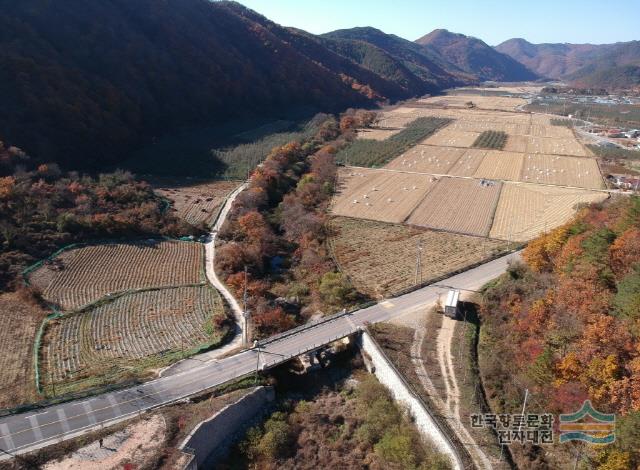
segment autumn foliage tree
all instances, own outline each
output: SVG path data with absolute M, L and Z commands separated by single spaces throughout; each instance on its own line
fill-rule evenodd
M 516 410 L 523 388 L 530 388 L 533 407 L 538 399 L 549 412 L 574 412 L 587 397 L 599 410 L 616 413 L 619 417 L 640 413 L 640 198 L 630 197 L 582 209 L 573 221 L 533 240 L 523 252 L 524 264 L 510 268 L 508 273 L 486 291 L 481 311 L 485 339 L 481 345 L 481 357 L 497 356 L 511 359 L 507 361 L 481 360 L 489 394 L 502 397 L 499 405 L 510 412 Z M 618 450 L 592 455 L 596 468 L 618 468 L 621 463 L 632 469 L 640 464 L 640 436 L 629 434 Z

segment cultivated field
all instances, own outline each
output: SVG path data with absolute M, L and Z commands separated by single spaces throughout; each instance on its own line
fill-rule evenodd
M 34 339 L 41 322 L 47 314 L 41 308 L 25 301 L 16 293 L 5 293 L 0 295 L 0 310 L 3 324 L 0 330 L 0 342 L 2 346 L 2 354 L 0 354 L 0 408 L 10 408 L 35 399 L 35 387 L 33 369 Z
M 449 170 L 448 174 L 452 175 L 469 177 L 473 176 L 487 154 L 487 150 L 475 149 L 469 149 L 464 151 L 463 155 L 460 158 Z
M 65 316 L 52 321 L 46 330 L 41 351 L 42 385 L 49 385 L 55 381 L 59 394 L 63 389 L 60 384 L 76 388 L 120 379 L 127 375 L 136 375 L 151 367 L 155 367 L 175 360 L 194 348 L 220 343 L 227 328 L 222 326 L 225 314 L 221 298 L 213 288 L 200 286 L 169 288 L 126 294 L 83 311 Z
M 513 152 L 526 153 L 527 147 L 529 140 L 529 136 L 525 135 L 510 135 L 506 142 L 506 143 L 503 149 L 504 151 Z
M 360 139 L 381 140 L 385 140 L 390 137 L 402 131 L 402 126 L 397 128 L 375 128 L 357 129 L 357 138 Z
M 465 152 L 464 149 L 441 147 L 436 147 L 425 145 L 418 145 L 404 153 L 386 165 L 385 168 L 434 174 L 447 174 L 451 168 Z
M 514 110 L 518 107 L 527 104 L 527 100 L 521 98 L 494 96 L 470 95 L 446 95 L 426 98 L 418 100 L 418 103 L 444 107 L 453 107 L 468 108 L 467 102 L 472 102 L 475 108 L 508 111 Z
M 599 192 L 528 184 L 505 183 L 501 193 L 490 234 L 491 238 L 496 238 L 515 241 L 527 241 L 542 233 L 567 222 L 575 213 L 575 204 L 584 204 L 602 201 L 607 198 L 607 194 Z
M 156 193 L 169 200 L 178 217 L 193 225 L 210 224 L 227 195 L 239 186 L 240 182 L 234 181 L 187 182 L 183 179 L 176 179 L 164 178 L 150 181 Z
M 595 189 L 602 189 L 604 185 L 596 160 L 591 158 L 570 157 L 540 154 L 531 154 L 526 156 L 522 170 L 522 180 L 527 182 L 580 187 Z
M 374 297 L 386 296 L 413 285 L 415 280 L 415 265 L 417 249 L 417 242 L 421 243 L 422 280 L 427 281 L 478 262 L 505 248 L 507 243 L 496 240 L 434 231 L 401 225 L 338 217 L 331 221 L 332 235 L 331 240 L 335 256 L 343 272 L 348 275 L 358 289 Z
M 493 215 L 500 192 L 501 183 L 494 181 L 485 181 L 444 177 L 440 180 L 408 218 L 407 223 L 424 227 L 474 235 L 484 236 L 488 235 Z
M 496 149 L 500 150 L 504 148 L 506 142 L 508 137 L 506 132 L 502 131 L 492 130 L 488 130 L 482 132 L 475 141 L 472 146 L 477 148 L 492 149 Z
M 421 142 L 423 144 L 436 146 L 455 147 L 463 147 L 467 148 L 472 146 L 480 134 L 479 132 L 473 132 L 453 130 L 444 128 Z
M 536 153 L 560 155 L 583 156 L 591 156 L 591 154 L 583 145 L 579 143 L 575 137 L 559 138 L 552 138 L 529 136 L 527 144 L 527 153 Z
M 515 181 L 519 180 L 523 163 L 524 155 L 520 153 L 498 151 L 490 150 L 486 154 L 474 175 L 477 178 L 482 178 L 508 180 Z
M 64 252 L 31 273 L 29 280 L 32 285 L 41 291 L 44 298 L 66 310 L 76 309 L 95 301 L 108 294 L 130 289 L 191 284 L 203 281 L 203 245 L 199 243 L 175 241 L 147 241 L 138 243 L 112 243 L 75 248 Z
M 334 215 L 353 217 L 397 223 L 402 222 L 423 198 L 433 185 L 434 178 L 427 175 L 407 173 L 394 171 L 346 167 L 339 170 L 337 193 L 333 200 L 332 211 Z

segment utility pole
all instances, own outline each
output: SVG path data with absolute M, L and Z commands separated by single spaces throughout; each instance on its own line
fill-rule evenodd
M 524 419 L 525 410 L 528 397 L 528 389 L 529 388 L 525 389 L 525 396 L 524 398 L 522 412 L 523 420 L 521 420 L 518 428 L 518 432 L 520 432 Z
M 422 248 L 421 244 L 421 240 L 418 240 L 417 243 L 416 261 L 415 276 L 415 282 L 413 282 L 417 285 L 422 282 L 421 256 Z
M 244 321 L 243 336 L 243 344 L 245 347 L 248 346 L 249 338 L 249 312 L 247 308 L 247 301 L 248 297 L 247 288 L 247 282 L 248 272 L 246 264 L 244 267 L 244 280 L 243 303 L 243 317 Z

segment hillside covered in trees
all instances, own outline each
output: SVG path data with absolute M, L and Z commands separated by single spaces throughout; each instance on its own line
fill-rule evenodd
M 0 87 L 3 91 L 3 105 L 0 109 L 0 128 L 5 138 L 29 153 L 56 162 L 69 169 L 101 169 L 124 160 L 131 150 L 182 127 L 249 116 L 271 116 L 295 107 L 334 112 L 356 105 L 373 105 L 380 100 L 407 98 L 418 93 L 432 92 L 451 84 L 451 76 L 434 74 L 434 79 L 427 83 L 404 83 L 390 76 L 360 65 L 346 48 L 326 47 L 321 40 L 307 33 L 282 27 L 237 3 L 196 0 L 161 2 L 154 0 L 108 0 L 99 2 L 35 0 L 26 0 L 19 2 L 5 2 L 0 21 Z
M 640 461 L 640 276 L 640 197 L 620 199 L 583 209 L 575 220 L 531 242 L 523 253 L 524 263 L 513 267 L 487 289 L 481 312 L 483 325 L 480 343 L 480 363 L 488 393 L 496 412 L 516 412 L 521 407 L 525 388 L 531 393 L 531 412 L 569 413 L 578 410 L 584 400 L 590 399 L 597 410 L 617 415 L 615 445 L 590 450 L 591 468 L 610 469 L 636 468 Z M 557 468 L 550 459 L 531 450 L 528 455 L 541 468 Z
M 552 43 L 533 44 L 521 38 L 514 38 L 499 44 L 495 49 L 500 52 L 506 54 L 545 77 L 566 80 L 576 86 L 611 89 L 632 87 L 640 84 L 640 41 L 633 41 L 610 44 L 586 44 Z

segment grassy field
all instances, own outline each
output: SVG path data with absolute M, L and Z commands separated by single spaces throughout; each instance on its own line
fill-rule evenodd
M 194 286 L 160 289 L 122 295 L 85 310 L 67 315 L 50 322 L 44 335 L 41 353 L 41 374 L 43 387 L 47 395 L 58 394 L 145 376 L 149 371 L 191 354 L 194 348 L 214 346 L 220 343 L 228 330 L 223 303 L 218 293 L 208 286 Z
M 424 227 L 472 235 L 487 236 L 491 226 L 493 215 L 500 193 L 501 183 L 493 181 L 489 182 L 477 180 L 452 178 L 445 178 L 439 179 L 439 181 L 407 219 L 407 223 Z
M 446 119 L 426 117 L 416 119 L 410 123 L 400 132 L 383 141 L 363 139 L 357 139 L 348 146 L 337 153 L 336 157 L 337 161 L 351 165 L 374 167 L 382 166 L 409 149 L 438 130 L 447 125 L 450 121 Z
M 16 293 L 5 293 L 0 295 L 0 311 L 2 315 L 3 327 L 0 331 L 0 341 L 2 345 L 2 354 L 0 354 L 0 408 L 11 408 L 20 404 L 34 401 L 36 393 L 33 370 L 34 338 L 42 320 L 46 316 L 46 312 L 33 303 L 26 301 Z
M 156 193 L 169 200 L 178 217 L 193 225 L 199 226 L 203 225 L 207 226 L 211 224 L 226 196 L 240 185 L 240 181 L 202 181 L 180 178 L 154 178 L 150 181 Z
M 333 219 L 330 224 L 332 234 L 330 240 L 335 257 L 341 269 L 352 281 L 359 290 L 377 298 L 389 295 L 414 285 L 417 244 L 421 244 L 422 281 L 436 278 L 478 262 L 506 248 L 506 242 L 456 234 L 426 230 L 408 226 L 348 218 L 338 217 Z
M 58 305 L 65 310 L 74 310 L 97 300 L 109 294 L 132 289 L 200 283 L 204 280 L 203 267 L 203 244 L 191 242 L 153 240 L 139 243 L 117 243 L 86 246 L 65 251 L 30 274 L 29 279 L 30 283 L 41 292 L 45 300 Z
M 502 131 L 495 131 L 491 130 L 489 131 L 485 131 L 480 134 L 472 145 L 472 147 L 478 148 L 491 149 L 495 149 L 499 150 L 503 149 L 506 143 L 508 137 L 506 133 Z

